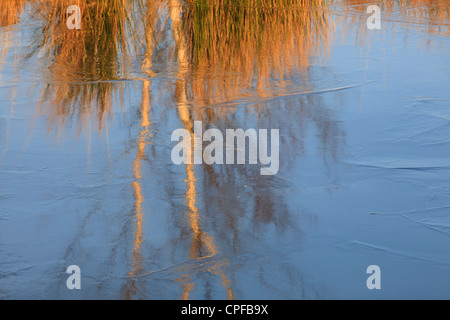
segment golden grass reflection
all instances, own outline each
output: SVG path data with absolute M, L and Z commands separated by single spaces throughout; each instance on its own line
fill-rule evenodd
M 143 259 L 142 250 L 141 246 L 144 240 L 143 235 L 144 209 L 143 207 L 144 197 L 142 190 L 142 175 L 141 168 L 142 162 L 145 157 L 145 152 L 149 137 L 151 136 L 149 129 L 151 127 L 151 123 L 149 119 L 150 107 L 150 82 L 148 80 L 143 81 L 142 96 L 142 108 L 141 131 L 139 136 L 137 153 L 133 164 L 134 180 L 132 184 L 133 192 L 135 199 L 134 210 L 135 208 L 135 231 L 133 247 L 132 263 L 131 264 L 133 269 L 129 272 L 129 281 L 128 288 L 126 291 L 126 299 L 131 299 L 137 292 L 135 277 L 140 275 L 143 271 L 143 267 L 142 263 Z
M 25 4 L 27 0 L 4 0 L 6 1 L 2 1 L 1 5 L 2 7 L 0 11 L 0 27 L 4 27 L 12 25 L 19 23 L 19 19 L 25 6 Z
M 176 94 L 176 100 L 178 104 L 178 110 L 180 118 L 185 127 L 191 134 L 191 154 L 193 154 L 193 149 L 196 142 L 193 133 L 193 129 L 192 120 L 186 98 L 186 77 L 188 62 L 188 58 L 186 54 L 186 44 L 181 22 L 182 12 L 182 6 L 180 0 L 170 0 L 169 6 L 169 10 L 172 21 L 172 29 L 174 38 L 176 43 L 179 68 Z M 197 190 L 194 165 L 189 163 L 186 167 L 186 180 L 187 188 L 186 193 L 187 217 L 192 233 L 192 240 L 190 254 L 190 260 L 201 258 L 215 256 L 218 254 L 218 249 L 214 243 L 214 239 L 201 229 L 199 213 L 196 204 Z M 182 283 L 182 294 L 181 299 L 188 300 L 195 287 L 188 272 L 183 274 L 175 281 Z M 228 299 L 234 299 L 233 292 L 228 279 L 221 269 L 221 261 L 214 264 L 214 273 L 219 275 L 222 279 L 222 284 L 226 288 Z
M 335 26 L 329 15 L 327 2 L 320 0 L 316 1 L 296 0 L 289 1 L 281 0 L 245 0 L 237 2 L 232 0 L 188 1 L 183 17 L 188 39 L 189 57 L 192 65 L 191 71 L 195 76 L 192 81 L 193 101 L 199 108 L 213 105 L 233 99 L 258 96 L 270 96 L 274 91 L 286 88 L 288 80 L 295 76 L 306 78 L 312 57 L 325 56 Z M 223 116 L 223 108 L 217 116 Z M 271 79 L 277 79 L 276 86 Z

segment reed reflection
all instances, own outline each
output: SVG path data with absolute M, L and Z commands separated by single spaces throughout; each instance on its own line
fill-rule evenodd
M 130 29 L 131 13 L 134 3 L 127 0 L 108 0 L 90 1 L 55 0 L 48 2 L 34 2 L 33 4 L 38 16 L 43 17 L 42 28 L 35 37 L 36 40 L 32 54 L 45 52 L 44 56 L 49 57 L 51 63 L 45 76 L 46 82 L 42 90 L 42 102 L 50 104 L 50 108 L 43 112 L 49 112 L 51 127 L 63 127 L 64 121 L 75 115 L 78 117 L 77 124 L 81 126 L 87 126 L 91 119 L 97 120 L 99 132 L 103 129 L 105 115 L 111 112 L 111 108 L 116 98 L 121 99 L 125 85 L 118 80 L 122 80 L 126 69 L 131 63 L 129 48 L 134 40 Z M 82 29 L 67 29 L 66 22 L 68 15 L 65 10 L 71 5 L 78 5 L 82 13 Z
M 134 1 L 120 0 L 83 2 L 79 4 L 83 15 L 83 28 L 77 31 L 67 29 L 64 23 L 66 0 L 56 0 L 46 4 L 36 4 L 44 19 L 42 32 L 43 37 L 37 34 L 35 52 L 42 49 L 51 62 L 46 75 L 42 101 L 49 106 L 49 124 L 53 127 L 63 128 L 65 120 L 75 116 L 81 131 L 95 118 L 100 133 L 116 97 L 120 99 L 127 88 L 120 80 L 136 77 L 136 70 L 130 65 L 139 61 L 141 73 L 138 80 L 143 84 L 140 130 L 133 167 L 134 225 L 133 248 L 125 293 L 127 299 L 151 293 L 151 288 L 146 285 L 146 253 L 142 250 L 145 239 L 143 225 L 151 211 L 144 206 L 146 196 L 143 191 L 144 178 L 141 167 L 145 157 L 151 126 L 157 131 L 164 123 L 150 123 L 150 113 L 157 107 L 152 104 L 150 82 L 152 77 L 158 77 L 161 66 L 154 63 L 155 54 L 170 57 L 170 52 L 176 52 L 172 60 L 164 63 L 177 66 L 176 77 L 170 94 L 177 105 L 177 112 L 182 126 L 192 133 L 194 120 L 204 119 L 207 126 L 213 125 L 221 128 L 246 127 L 241 117 L 235 118 L 236 109 L 229 108 L 250 97 L 256 103 L 244 104 L 258 118 L 269 118 L 271 127 L 286 128 L 287 135 L 294 140 L 305 121 L 312 121 L 322 132 L 323 137 L 339 136 L 339 128 L 327 116 L 319 98 L 293 100 L 276 112 L 270 111 L 270 107 L 283 107 L 276 102 L 266 103 L 265 98 L 290 92 L 297 85 L 311 89 L 307 79 L 312 56 L 324 57 L 334 28 L 324 1 L 315 1 L 312 9 L 309 1 L 299 0 L 290 1 L 274 0 L 264 4 L 255 0 L 237 3 L 233 1 Z M 263 226 L 273 224 L 281 232 L 293 224 L 283 196 L 276 190 L 280 183 L 277 177 L 268 182 L 255 177 L 251 168 L 225 168 L 221 171 L 208 166 L 199 168 L 186 164 L 184 180 L 177 182 L 185 185 L 186 222 L 190 230 L 190 248 L 186 255 L 190 260 L 212 259 L 204 273 L 210 274 L 210 281 L 218 280 L 228 300 L 235 297 L 234 283 L 235 275 L 231 271 L 228 256 L 238 254 L 239 250 L 246 247 L 248 240 L 263 232 Z M 194 291 L 203 291 L 196 280 L 196 271 L 188 266 L 181 266 L 175 270 L 175 283 L 180 285 L 182 299 L 190 299 Z M 250 215 L 254 230 L 240 227 L 239 220 L 246 215 Z M 291 108 L 292 104 L 300 106 L 295 113 L 296 123 L 285 117 L 284 112 Z M 167 18 L 170 22 L 172 42 L 164 38 Z M 313 103 L 320 105 L 313 115 L 306 111 L 306 105 Z M 245 180 L 256 193 L 246 193 L 239 181 Z M 334 151 L 337 147 L 337 141 L 326 139 L 322 142 Z M 212 225 L 213 215 L 223 216 L 222 224 Z M 140 42 L 136 35 L 139 30 L 145 30 L 144 41 Z M 207 181 L 212 185 L 199 185 L 199 180 Z M 135 13 L 134 8 L 142 9 L 142 16 Z M 236 190 L 240 190 L 240 201 L 236 197 Z M 200 208 L 199 202 L 210 204 Z
M 320 43 L 327 45 L 328 34 L 334 26 L 322 10 L 312 24 L 316 12 L 307 9 L 302 0 L 288 4 L 273 2 L 266 7 L 254 1 L 237 4 L 229 1 L 187 2 L 182 14 L 180 1 L 170 1 L 170 13 L 177 52 L 179 71 L 175 85 L 175 100 L 178 106 L 178 113 L 185 129 L 191 133 L 191 147 L 203 143 L 195 140 L 193 133 L 193 120 L 204 119 L 207 126 L 228 127 L 246 127 L 235 119 L 231 120 L 235 111 L 231 108 L 221 108 L 219 104 L 248 97 L 264 98 L 281 91 L 287 92 L 288 82 L 298 78 L 306 80 L 310 56 L 317 53 Z M 220 257 L 237 254 L 240 247 L 252 236 L 247 229 L 238 227 L 239 218 L 250 211 L 253 224 L 273 224 L 282 230 L 291 222 L 285 202 L 266 181 L 254 180 L 252 170 L 248 168 L 224 168 L 221 172 L 209 166 L 204 166 L 202 171 L 194 171 L 194 165 L 186 165 L 187 186 L 186 199 L 193 236 L 190 259 L 217 255 L 213 269 L 222 279 L 222 284 L 227 290 L 229 299 L 233 299 L 233 274 L 226 275 L 221 269 L 228 270 L 229 261 Z M 195 286 L 191 280 L 196 271 L 189 267 L 182 267 L 178 270 L 180 277 L 175 280 L 182 283 L 183 299 L 188 299 Z M 204 224 L 210 229 L 213 218 L 221 221 L 219 230 L 213 229 L 221 238 L 212 239 L 201 231 L 200 224 Z M 204 213 L 209 219 L 199 220 L 199 210 L 196 206 L 196 197 L 207 203 L 208 211 Z M 256 195 L 237 191 L 242 188 L 238 181 L 247 180 L 258 191 Z M 183 17 L 183 25 L 187 32 L 184 40 L 179 16 Z M 220 243 L 225 252 L 219 252 L 214 242 Z M 198 185 L 196 174 L 202 176 L 203 185 Z M 256 110 L 258 117 L 265 111 L 257 106 Z M 236 201 L 235 194 L 240 194 L 243 199 Z M 278 123 L 287 127 L 296 127 L 291 124 Z M 277 79 L 277 86 L 272 82 L 273 77 Z M 276 121 L 285 122 L 276 115 Z M 317 32 L 321 33 L 315 37 L 309 37 Z M 187 57 L 185 40 L 187 44 Z
M 144 195 L 142 191 L 142 182 L 143 178 L 141 170 L 142 161 L 146 158 L 146 147 L 151 134 L 150 130 L 151 124 L 149 117 L 150 109 L 150 81 L 144 80 L 142 88 L 142 117 L 140 126 L 142 128 L 139 136 L 137 153 L 133 164 L 134 180 L 132 183 L 133 192 L 135 199 L 134 209 L 135 211 L 135 231 L 133 247 L 132 264 L 132 269 L 129 274 L 129 279 L 128 288 L 126 292 L 126 299 L 131 299 L 137 292 L 135 277 L 139 276 L 144 272 L 143 259 L 144 259 L 141 246 L 144 240 L 143 233 L 144 213 L 144 209 L 143 205 L 144 201 Z
M 327 3 L 321 0 L 315 1 L 295 0 L 291 1 L 277 0 L 264 1 L 254 0 L 246 0 L 238 2 L 231 0 L 212 0 L 210 1 L 189 1 L 183 16 L 184 26 L 187 31 L 189 54 L 192 65 L 191 70 L 194 76 L 192 81 L 193 101 L 198 108 L 250 97 L 268 97 L 276 93 L 287 92 L 288 82 L 294 77 L 306 77 L 312 57 L 325 56 L 334 27 L 327 10 Z M 208 109 L 209 116 L 217 112 L 219 117 L 224 115 L 225 108 Z
M 0 12 L 0 27 L 4 27 L 13 25 L 18 23 L 21 15 L 25 7 L 26 0 L 10 0 L 6 1 L 2 1 L 2 9 Z

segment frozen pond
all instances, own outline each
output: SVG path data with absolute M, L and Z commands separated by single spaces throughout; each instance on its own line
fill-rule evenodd
M 65 8 L 78 1 L 59 0 L 43 1 L 13 0 L 0 8 L 0 299 L 450 299 L 450 12 L 448 0 L 428 0 L 377 2 L 381 9 L 381 29 L 368 29 L 366 8 L 374 2 L 365 0 L 303 1 L 268 0 L 265 7 L 255 0 L 235 1 L 129 0 L 89 1 L 81 7 L 81 30 L 67 28 Z M 204 129 L 279 129 L 279 171 L 273 175 L 260 175 L 261 164 L 174 164 L 170 155 L 177 144 L 170 137 L 177 128 L 193 133 L 194 121 L 201 121 Z M 381 290 L 368 290 L 366 269 L 373 264 L 381 267 Z M 77 264 L 81 270 L 81 290 L 68 290 L 66 268 Z

